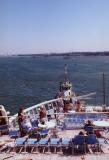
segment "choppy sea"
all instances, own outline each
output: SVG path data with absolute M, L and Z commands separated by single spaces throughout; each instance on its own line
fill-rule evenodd
M 96 95 L 91 97 L 91 99 L 86 100 L 86 103 L 95 104 L 103 104 L 103 78 L 102 74 L 105 73 L 105 84 L 106 104 L 109 105 L 109 56 L 86 56 L 68 57 L 56 56 L 54 57 L 1 57 L 0 60 L 0 104 L 4 105 L 7 110 L 9 110 L 12 114 L 17 112 L 20 106 L 24 106 L 26 108 L 36 104 L 40 102 L 48 100 L 54 98 L 59 89 L 59 83 L 64 77 L 64 68 L 65 64 L 68 64 L 68 76 L 73 84 L 73 89 L 76 93 L 76 95 L 81 95 L 86 94 L 92 92 L 96 92 Z

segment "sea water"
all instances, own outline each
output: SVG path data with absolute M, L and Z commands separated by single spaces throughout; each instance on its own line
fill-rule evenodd
M 85 56 L 65 57 L 61 56 L 41 57 L 34 57 L 1 57 L 0 60 L 0 104 L 4 105 L 12 114 L 18 112 L 19 107 L 22 106 L 25 108 L 27 108 L 40 102 L 48 100 L 54 98 L 59 89 L 59 82 L 64 79 L 64 68 L 65 64 L 68 64 L 68 77 L 73 84 L 73 89 L 76 93 L 77 96 L 86 94 L 92 92 L 96 92 L 96 95 L 89 97 L 91 98 L 86 100 L 85 99 L 86 103 L 95 104 L 103 104 L 103 78 L 102 73 L 105 72 L 105 92 L 106 104 L 109 105 L 109 56 Z

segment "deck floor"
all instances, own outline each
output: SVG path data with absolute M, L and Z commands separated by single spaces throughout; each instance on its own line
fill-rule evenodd
M 52 153 L 44 153 L 46 154 L 40 153 L 35 153 L 31 154 L 29 153 L 25 153 L 19 154 L 14 152 L 6 153 L 0 153 L 0 160 L 6 160 L 4 159 L 9 160 L 108 160 L 109 158 L 109 144 L 108 146 L 104 146 L 103 149 L 104 149 L 104 153 L 96 153 L 90 154 L 92 153 L 84 155 L 84 159 L 82 159 L 83 155 L 75 156 L 76 155 L 71 155 L 67 156 L 62 154 L 61 152 L 56 154 Z M 72 138 L 80 132 L 80 130 L 65 130 L 61 132 L 58 132 L 58 136 L 62 138 L 64 137 L 68 137 Z M 1 142 L 6 142 L 10 141 L 10 140 L 9 136 L 1 136 L 0 139 Z
M 80 156 L 69 155 L 71 156 L 65 156 L 61 154 L 49 154 L 51 153 L 47 154 L 49 153 L 42 154 L 38 153 L 39 154 L 18 154 L 14 153 L 8 154 L 3 153 L 1 154 L 0 155 L 0 160 L 5 160 L 7 157 L 7 160 L 104 160 L 108 160 L 109 158 L 109 153 L 101 154 L 96 155 L 98 154 L 88 154 L 84 156 L 84 159 L 83 158 L 83 156 L 79 155 Z

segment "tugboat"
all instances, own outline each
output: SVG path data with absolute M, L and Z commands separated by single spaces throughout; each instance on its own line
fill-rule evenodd
M 70 80 L 69 82 L 68 75 L 67 65 L 65 65 L 64 74 L 64 80 L 60 82 L 60 95 L 62 96 L 58 96 L 62 98 L 64 106 L 63 109 L 64 112 L 67 113 L 70 111 L 75 112 L 79 112 L 84 111 L 85 113 L 83 101 L 82 103 L 81 100 L 81 99 L 90 98 L 88 97 L 96 94 L 95 92 L 80 96 L 76 96 L 75 92 L 72 90 L 72 84 Z
M 65 69 L 64 72 L 65 76 L 64 80 L 60 82 L 60 92 L 62 96 L 61 96 L 63 100 L 64 106 L 63 110 L 65 111 L 63 112 L 69 112 L 67 111 L 72 110 L 73 107 L 72 102 L 72 98 L 75 97 L 75 94 L 72 90 L 72 84 L 68 79 L 68 74 L 67 65 L 65 65 Z

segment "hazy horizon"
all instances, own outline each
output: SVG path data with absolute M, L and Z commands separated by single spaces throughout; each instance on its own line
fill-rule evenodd
M 1 25 L 0 30 L 0 55 L 5 55 L 28 54 L 55 53 L 76 52 L 81 51 L 85 52 L 89 51 L 93 52 L 100 51 L 109 51 L 109 44 L 108 46 L 109 40 L 109 1 L 107 0 L 67 0 L 9 0 L 0 0 L 0 21 Z

